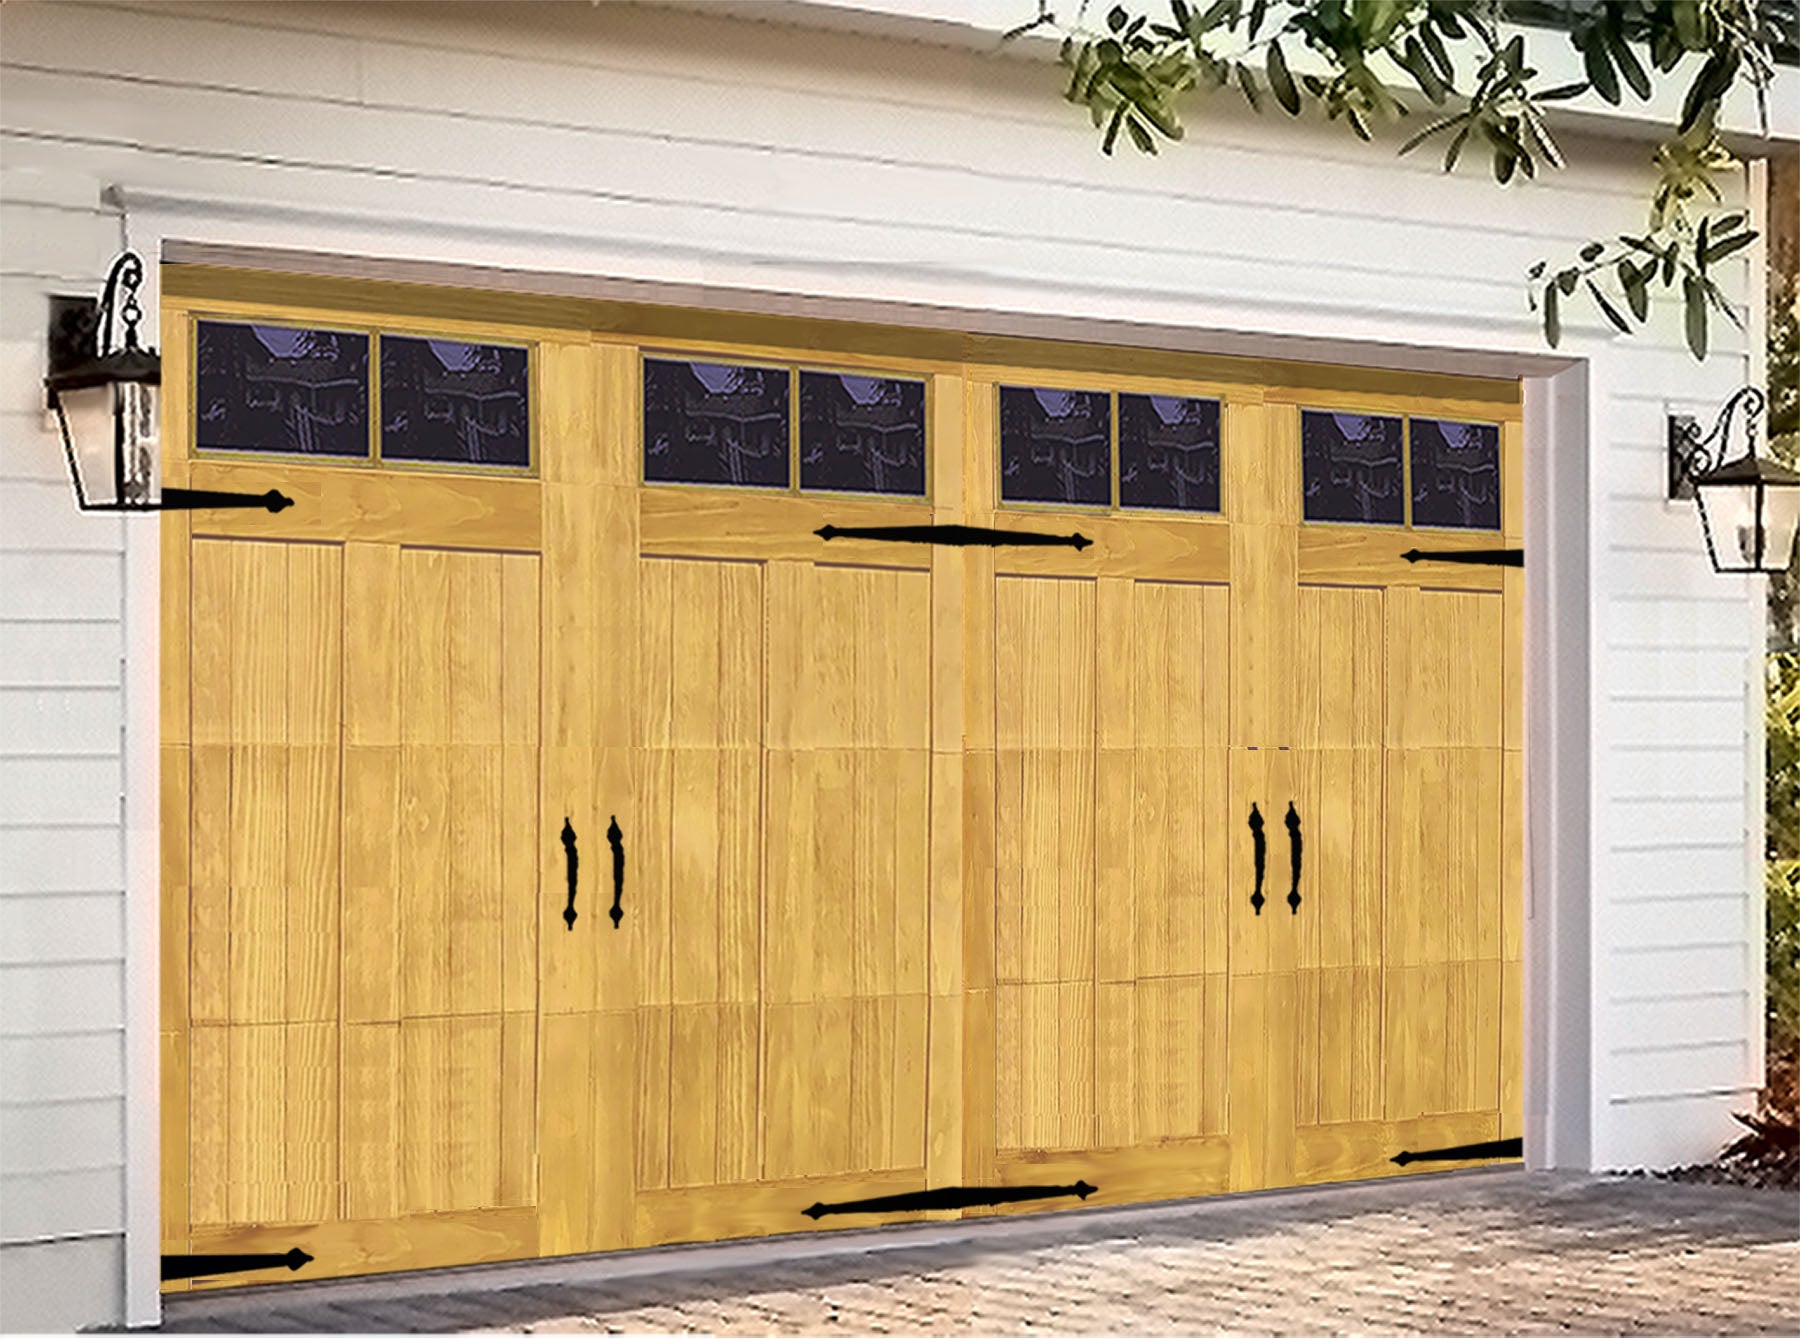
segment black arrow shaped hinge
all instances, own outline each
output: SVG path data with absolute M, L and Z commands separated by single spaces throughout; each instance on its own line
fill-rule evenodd
M 296 1272 L 315 1258 L 296 1246 L 285 1253 L 166 1255 L 161 1256 L 161 1279 L 166 1281 L 282 1267 Z
M 818 1202 L 800 1212 L 815 1220 L 833 1214 L 850 1214 L 891 1213 L 958 1209 L 967 1207 L 1071 1196 L 1084 1200 L 1099 1189 L 1082 1181 L 1070 1185 L 1052 1185 L 997 1187 L 947 1187 L 831 1204 Z
M 823 539 L 856 538 L 890 542 L 936 544 L 959 546 L 977 545 L 996 546 L 1063 546 L 1081 550 L 1094 542 L 1079 533 L 1060 535 L 960 525 L 934 525 L 867 527 L 839 527 L 827 524 L 813 532 Z
M 1524 549 L 1502 549 L 1434 551 L 1421 551 L 1415 548 L 1404 552 L 1401 556 L 1410 563 L 1422 561 L 1434 561 L 1481 565 L 1493 565 L 1522 567 L 1524 563 Z
M 1403 1151 L 1390 1159 L 1393 1163 L 1403 1166 L 1416 1161 L 1453 1161 L 1498 1158 L 1522 1158 L 1522 1137 L 1415 1152 Z

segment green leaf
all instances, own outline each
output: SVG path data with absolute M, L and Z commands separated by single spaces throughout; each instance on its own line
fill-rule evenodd
M 1708 308 L 1705 288 L 1697 276 L 1689 275 L 1684 280 L 1685 322 L 1686 343 L 1696 359 L 1704 361 L 1708 350 Z
M 1121 102 L 1114 112 L 1108 125 L 1102 144 L 1102 150 L 1104 154 L 1109 155 L 1113 153 L 1116 140 L 1129 108 L 1129 103 Z
M 1416 37 L 1409 36 L 1406 40 L 1400 62 L 1413 77 L 1421 90 L 1432 103 L 1442 105 L 1449 90 L 1439 77 Z
M 1610 104 L 1616 106 L 1621 103 L 1620 81 L 1603 40 L 1596 31 L 1584 44 L 1582 48 L 1585 69 L 1590 82 L 1598 93 Z
M 1572 295 L 1577 283 L 1581 277 L 1578 268 L 1570 267 L 1559 272 L 1554 282 L 1564 295 Z
M 1592 262 L 1603 252 L 1604 246 L 1602 242 L 1594 241 L 1583 246 L 1579 253 L 1582 262 Z
M 1429 23 L 1421 26 L 1419 34 L 1427 53 L 1433 61 L 1437 72 L 1441 80 L 1447 87 L 1453 85 L 1455 77 L 1454 67 L 1436 27 Z
M 1146 154 L 1155 155 L 1157 150 L 1153 137 L 1135 118 L 1127 118 L 1126 126 L 1137 148 Z
M 1185 33 L 1189 26 L 1192 15 L 1186 0 L 1171 0 L 1171 9 L 1175 25 L 1179 29 Z
M 1545 91 L 1532 93 L 1531 98 L 1537 102 L 1565 100 L 1583 94 L 1592 86 L 1586 82 L 1578 82 L 1559 86 Z
M 1631 328 L 1623 316 L 1590 278 L 1585 281 L 1585 285 L 1590 295 L 1607 319 L 1622 333 L 1627 334 L 1631 333 Z
M 1254 41 L 1266 15 L 1268 0 L 1254 0 L 1250 15 L 1248 39 Z
M 1121 6 L 1115 5 L 1110 11 L 1107 17 L 1107 23 L 1110 31 L 1116 33 L 1123 29 L 1128 19 L 1127 11 Z
M 1546 262 L 1541 259 L 1532 265 L 1528 271 L 1528 278 L 1534 280 L 1540 278 L 1546 270 Z
M 1700 50 L 1707 46 L 1698 0 L 1674 0 L 1672 7 L 1675 30 L 1683 47 L 1689 50 Z
M 1355 133 L 1366 142 L 1373 140 L 1369 130 L 1358 111 L 1354 108 L 1347 108 L 1347 117 Z
M 1247 66 L 1241 63 L 1236 63 L 1235 70 L 1238 83 L 1246 99 L 1253 109 L 1259 113 L 1262 109 L 1261 98 L 1253 71 Z
M 1755 232 L 1745 231 L 1722 238 L 1715 238 L 1703 253 L 1703 259 L 1706 264 L 1710 264 L 1734 253 L 1753 242 L 1756 236 Z
M 1190 36 L 1197 36 L 1213 29 L 1229 17 L 1234 7 L 1233 0 L 1216 0 L 1199 17 L 1195 23 L 1189 26 Z
M 1470 119 L 1452 140 L 1447 150 L 1444 170 L 1448 172 L 1453 171 L 1461 150 L 1468 137 L 1472 132 L 1474 123 Z
M 1716 217 L 1713 224 L 1713 232 L 1715 236 L 1730 232 L 1743 225 L 1747 220 L 1747 214 L 1741 211 L 1734 212 Z
M 1679 241 L 1670 241 L 1662 256 L 1662 267 L 1661 282 L 1666 286 L 1672 283 L 1675 274 L 1679 251 Z
M 1559 345 L 1562 330 L 1560 315 L 1559 295 L 1555 284 L 1546 286 L 1544 297 L 1544 329 L 1547 342 L 1553 349 Z
M 1609 25 L 1606 32 L 1608 46 L 1615 63 L 1636 96 L 1641 100 L 1648 100 L 1651 95 L 1651 85 L 1647 75 L 1628 42 L 1616 28 Z
M 1267 51 L 1267 74 L 1271 89 L 1276 99 L 1289 115 L 1298 115 L 1300 110 L 1300 98 L 1278 41 L 1272 41 Z
M 1617 271 L 1622 288 L 1635 318 L 1641 322 L 1647 319 L 1649 300 L 1647 281 L 1647 271 L 1639 269 L 1628 260 L 1621 258 L 1618 263 Z
M 1709 219 L 1703 218 L 1699 224 L 1695 242 L 1695 250 L 1696 264 L 1701 273 L 1705 272 Z
M 1638 238 L 1627 235 L 1619 235 L 1619 242 L 1631 247 L 1640 252 L 1660 259 L 1662 254 L 1660 249 L 1650 244 L 1647 238 Z M 1654 270 L 1653 263 L 1647 273 Z

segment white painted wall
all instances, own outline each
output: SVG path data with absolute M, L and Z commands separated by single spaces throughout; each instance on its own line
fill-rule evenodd
M 1426 366 L 1443 346 L 1532 360 L 1545 352 L 1519 282 L 1529 262 L 1641 224 L 1648 178 L 1641 145 L 1571 138 L 1571 170 L 1530 186 L 1497 189 L 1477 158 L 1456 178 L 1341 131 L 1256 118 L 1227 98 L 1191 115 L 1189 141 L 1154 160 L 1104 159 L 1052 68 L 917 42 L 636 6 L 53 4 L 24 1 L 0 9 L 0 976 L 0 1253 L 7 1329 L 122 1317 L 118 1237 L 128 1220 L 154 1222 L 154 1168 L 125 1195 L 128 1130 L 153 1151 L 154 1084 L 126 1041 L 128 982 L 138 1046 L 155 962 L 139 903 L 129 901 L 122 776 L 141 805 L 151 757 L 124 753 L 126 564 L 120 523 L 76 516 L 39 408 L 46 293 L 94 291 L 119 238 L 100 188 L 123 186 L 133 242 L 245 243 L 1035 314 L 1154 322 L 1214 332 L 1221 348 L 1242 332 L 1392 345 L 1381 357 Z M 1747 373 L 1738 336 L 1700 368 L 1687 356 L 1673 307 L 1631 340 L 1577 317 L 1562 351 L 1584 362 L 1585 399 L 1565 389 L 1542 414 L 1568 451 L 1594 444 L 1555 564 L 1570 600 L 1586 599 L 1593 643 L 1585 701 L 1561 716 L 1591 730 L 1591 835 L 1556 855 L 1559 940 L 1577 956 L 1555 978 L 1591 1007 L 1581 1046 L 1592 1126 L 1544 1140 L 1559 1162 L 1650 1166 L 1708 1156 L 1729 1133 L 1728 1112 L 1759 1079 L 1761 892 L 1746 876 L 1748 834 L 1759 830 L 1746 697 L 1760 591 L 1709 571 L 1690 505 L 1662 501 L 1664 408 L 1710 414 Z M 155 665 L 149 630 L 131 632 L 133 665 Z M 1755 249 L 1733 260 L 1726 278 L 1740 292 Z M 134 750 L 154 749 L 154 723 L 129 732 Z M 134 893 L 154 905 L 154 859 Z M 53 1295 L 81 1313 L 32 1310 Z

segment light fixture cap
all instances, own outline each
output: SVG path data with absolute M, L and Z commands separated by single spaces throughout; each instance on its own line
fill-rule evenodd
M 161 360 L 156 351 L 133 347 L 98 356 L 72 365 L 45 377 L 44 383 L 51 392 L 73 391 L 107 384 L 130 383 L 160 384 Z

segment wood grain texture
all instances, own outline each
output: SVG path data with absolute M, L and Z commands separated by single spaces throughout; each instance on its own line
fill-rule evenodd
M 189 465 L 190 487 L 260 493 L 275 487 L 294 500 L 294 505 L 272 514 L 262 508 L 201 510 L 192 514 L 195 535 L 310 541 L 359 541 L 525 551 L 540 547 L 539 484 L 535 479 L 445 472 L 409 471 L 250 461 L 195 459 Z
M 667 557 L 704 557 L 741 560 L 787 560 L 921 570 L 930 568 L 934 546 L 854 538 L 823 539 L 814 532 L 827 524 L 839 527 L 931 525 L 933 509 L 924 502 L 871 501 L 851 498 L 801 496 L 761 491 L 665 484 L 644 487 L 639 496 L 642 552 Z
M 192 1237 L 193 1253 L 282 1253 L 297 1246 L 315 1258 L 302 1277 L 309 1279 L 362 1276 L 422 1268 L 447 1260 L 482 1263 L 531 1258 L 540 1254 L 535 1211 L 518 1209 L 491 1209 L 466 1212 L 318 1224 L 256 1225 L 196 1229 Z M 193 1280 L 193 1290 L 295 1282 L 295 1275 L 284 1268 Z
M 1298 579 L 1306 584 L 1379 587 L 1416 587 L 1476 591 L 1499 591 L 1511 569 L 1487 565 L 1429 561 L 1409 562 L 1401 556 L 1414 547 L 1426 552 L 1488 550 L 1511 546 L 1493 533 L 1415 531 L 1392 527 L 1370 528 L 1348 525 L 1313 524 L 1298 530 Z
M 1397 1152 L 1430 1150 L 1499 1139 L 1499 1123 L 1493 1112 L 1467 1112 L 1391 1121 L 1364 1121 L 1299 1128 L 1295 1137 L 1295 1184 L 1306 1184 L 1436 1172 L 1472 1166 L 1492 1165 L 1499 1160 L 1487 1159 L 1448 1163 L 1429 1161 L 1397 1166 L 1390 1161 Z

